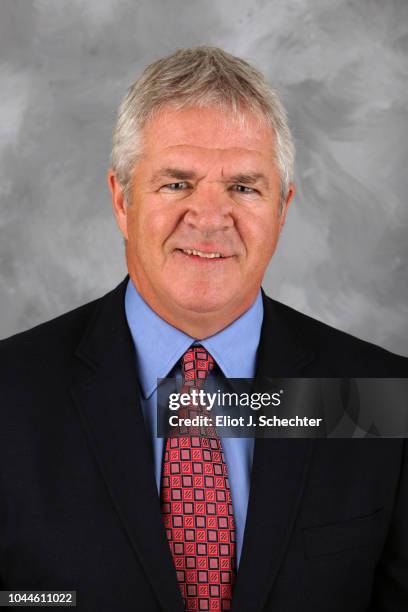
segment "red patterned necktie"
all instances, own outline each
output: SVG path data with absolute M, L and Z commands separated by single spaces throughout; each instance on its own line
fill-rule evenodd
M 235 579 L 235 525 L 227 469 L 220 440 L 214 427 L 191 427 L 171 432 L 164 447 L 161 483 L 161 503 L 167 537 L 175 565 L 178 580 L 186 611 L 215 610 L 227 610 L 231 609 L 232 591 Z M 181 393 L 188 393 L 192 389 L 200 390 L 215 363 L 211 355 L 201 346 L 193 346 L 184 354 L 181 361 L 183 378 Z M 203 407 L 189 405 L 183 413 L 179 408 L 178 415 L 192 417 L 198 414 L 211 414 Z

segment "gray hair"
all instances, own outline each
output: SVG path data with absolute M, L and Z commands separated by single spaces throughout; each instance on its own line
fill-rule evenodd
M 221 110 L 232 112 L 241 123 L 245 120 L 242 113 L 249 112 L 266 122 L 273 130 L 276 140 L 276 161 L 281 179 L 281 205 L 286 199 L 290 182 L 293 180 L 294 148 L 285 110 L 276 91 L 270 87 L 261 73 L 245 61 L 228 53 L 217 47 L 200 46 L 180 50 L 149 65 L 135 83 L 131 85 L 119 108 L 116 126 L 114 130 L 111 157 L 111 165 L 124 192 L 126 201 L 129 195 L 133 168 L 142 151 L 142 131 L 147 122 L 162 108 L 169 105 L 175 108 L 218 106 Z

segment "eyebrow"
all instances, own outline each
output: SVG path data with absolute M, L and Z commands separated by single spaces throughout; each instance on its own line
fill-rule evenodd
M 267 188 L 269 185 L 267 178 L 264 174 L 260 173 L 240 173 L 229 177 L 230 182 L 252 185 L 258 183 L 263 183 Z
M 151 183 L 155 183 L 158 180 L 164 178 L 170 178 L 182 181 L 186 180 L 190 180 L 197 177 L 196 172 L 181 169 L 177 168 L 168 167 L 166 168 L 162 168 L 157 171 L 153 175 L 151 179 Z

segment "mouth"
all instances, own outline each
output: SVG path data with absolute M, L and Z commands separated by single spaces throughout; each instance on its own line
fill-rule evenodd
M 218 251 L 204 251 L 197 249 L 184 248 L 177 248 L 176 251 L 184 255 L 192 260 L 210 261 L 214 262 L 217 261 L 226 260 L 231 257 L 226 255 Z

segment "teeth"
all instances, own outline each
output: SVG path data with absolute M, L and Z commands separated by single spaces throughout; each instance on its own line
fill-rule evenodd
M 183 252 L 189 255 L 194 255 L 205 258 L 220 258 L 222 257 L 220 253 L 206 253 L 198 250 L 192 249 L 182 249 Z

